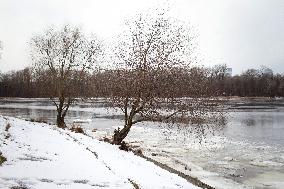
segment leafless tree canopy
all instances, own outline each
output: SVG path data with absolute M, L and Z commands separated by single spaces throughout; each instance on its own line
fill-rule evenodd
M 57 119 L 57 123 L 59 127 L 65 127 L 64 117 L 65 117 L 70 105 L 74 100 L 74 97 L 78 96 L 78 88 L 76 88 L 76 83 L 84 78 L 84 76 L 88 70 L 90 70 L 96 61 L 98 56 L 101 51 L 101 47 L 98 39 L 94 38 L 91 39 L 86 37 L 79 28 L 67 25 L 60 29 L 50 28 L 42 34 L 36 35 L 31 39 L 32 55 L 37 73 L 41 74 L 43 70 L 47 70 L 46 78 L 49 82 L 49 94 L 57 109 L 58 114 Z
M 165 98 L 170 93 L 178 97 L 199 96 L 209 96 L 206 94 L 210 93 L 214 96 L 232 96 L 255 97 L 284 97 L 284 75 L 263 72 L 263 69 L 249 69 L 243 72 L 242 74 L 233 76 L 227 76 L 222 72 L 216 72 L 215 68 L 211 69 L 204 67 L 192 67 L 188 69 L 176 69 L 170 72 L 176 75 L 175 77 L 170 77 L 164 73 L 159 75 L 158 84 L 159 88 L 155 88 L 155 93 L 158 97 Z M 50 97 L 50 83 L 47 78 L 50 76 L 48 70 L 43 70 L 35 72 L 31 68 L 27 67 L 22 70 L 0 73 L 0 97 L 21 97 L 26 98 Z M 87 73 L 86 71 L 83 76 L 79 71 L 75 72 L 73 77 L 81 79 L 79 80 L 76 79 L 73 85 L 79 97 L 109 97 L 114 94 L 113 90 L 110 90 L 110 86 L 115 86 L 115 84 L 118 70 L 99 71 Z
M 115 49 L 118 67 L 112 74 L 115 78 L 110 88 L 113 105 L 120 108 L 124 114 L 125 125 L 122 129 L 118 128 L 114 133 L 113 144 L 120 144 L 127 135 L 133 124 L 144 121 L 158 121 L 167 120 L 176 117 L 186 117 L 200 115 L 201 112 L 208 112 L 213 106 L 205 98 L 196 100 L 196 96 L 201 97 L 202 93 L 207 98 L 210 90 L 207 84 L 206 74 L 194 69 L 189 68 L 191 62 L 196 60 L 193 57 L 194 43 L 194 38 L 191 29 L 183 23 L 177 20 L 167 17 L 163 14 L 159 14 L 153 17 L 150 15 L 139 15 L 138 18 L 127 23 L 128 28 L 121 37 Z M 178 85 L 184 85 L 185 83 L 191 86 L 187 92 L 190 92 L 189 99 L 181 99 L 183 91 L 175 91 Z M 194 80 L 185 80 L 184 75 L 194 74 Z
M 188 65 L 192 61 L 189 57 L 192 53 L 194 46 L 193 42 L 194 36 L 190 31 L 190 27 L 178 20 L 164 16 L 164 14 L 150 15 L 138 15 L 138 18 L 128 21 L 126 25 L 127 28 L 120 37 L 116 46 L 115 53 L 122 68 L 137 70 L 159 70 L 167 68 L 178 67 Z

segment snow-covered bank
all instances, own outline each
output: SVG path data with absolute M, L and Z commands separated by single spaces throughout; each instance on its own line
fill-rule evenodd
M 179 176 L 166 171 L 143 159 L 132 154 L 120 150 L 115 146 L 104 143 L 81 134 L 77 134 L 66 130 L 57 129 L 56 127 L 45 124 L 28 122 L 14 118 L 0 116 L 0 150 L 7 159 L 0 168 L 0 188 L 10 188 L 14 186 L 20 186 L 28 188 L 78 188 L 82 189 L 87 188 L 135 188 L 136 184 L 141 188 L 182 188 L 193 189 L 198 188 Z M 12 126 L 5 132 L 8 122 Z

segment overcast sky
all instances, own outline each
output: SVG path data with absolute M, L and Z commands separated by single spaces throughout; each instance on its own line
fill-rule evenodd
M 284 73 L 284 0 L 278 0 L 177 0 L 173 1 L 135 0 L 46 0 L 0 0 L 0 39 L 3 43 L 2 59 L 0 61 L 0 71 L 4 71 L 21 69 L 30 64 L 29 51 L 28 43 L 32 35 L 40 32 L 51 25 L 60 26 L 67 23 L 79 25 L 87 32 L 92 32 L 97 34 L 102 38 L 108 38 L 112 37 L 120 32 L 121 26 L 126 18 L 142 12 L 154 7 L 158 7 L 167 2 L 171 6 L 170 15 L 190 23 L 195 27 L 198 32 L 199 38 L 199 49 L 201 53 L 203 64 L 210 65 L 224 63 L 233 68 L 233 74 L 237 74 L 248 68 L 257 68 L 263 65 L 270 67 L 276 72 L 280 73 Z

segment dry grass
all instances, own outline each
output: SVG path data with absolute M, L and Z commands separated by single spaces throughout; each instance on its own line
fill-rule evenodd
M 139 185 L 132 180 L 130 179 L 128 179 L 131 184 L 133 185 L 134 189 L 140 189 Z
M 78 133 L 85 134 L 84 130 L 83 129 L 80 125 L 72 124 L 71 128 L 69 129 L 73 132 Z
M 0 152 L 0 167 L 6 160 L 7 162 L 7 158 L 2 155 L 2 152 Z
M 40 118 L 32 118 L 28 121 L 34 122 L 43 123 L 48 123 L 47 118 L 43 117 L 38 117 Z
M 5 131 L 8 132 L 11 126 L 10 122 L 9 124 L 8 122 L 5 128 Z

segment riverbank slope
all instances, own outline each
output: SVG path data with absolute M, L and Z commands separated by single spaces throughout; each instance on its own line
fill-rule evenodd
M 14 118 L 0 116 L 0 150 L 7 159 L 0 167 L 0 188 L 11 188 L 15 187 L 22 188 L 38 188 L 42 189 L 47 188 L 79 188 L 83 189 L 88 188 L 180 188 L 194 189 L 198 188 L 175 174 L 169 172 L 133 154 L 119 150 L 117 146 L 110 145 L 87 136 L 56 128 L 55 126 L 41 123 L 33 123 Z

